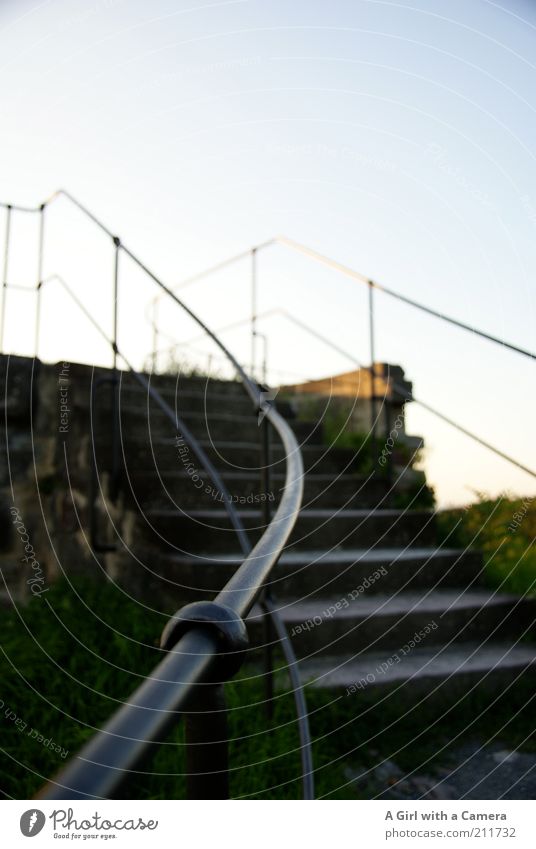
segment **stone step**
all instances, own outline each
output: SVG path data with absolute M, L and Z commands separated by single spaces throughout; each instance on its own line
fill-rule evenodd
M 418 591 L 405 591 L 390 595 L 383 594 L 354 596 L 302 598 L 292 602 L 278 601 L 278 611 L 286 626 L 297 656 L 310 659 L 321 654 L 331 655 L 343 653 L 390 651 L 394 652 L 410 645 L 412 640 L 424 647 L 471 641 L 490 636 L 495 640 L 518 639 L 536 621 L 536 601 L 482 589 L 472 590 L 463 589 L 439 590 L 431 588 Z M 258 644 L 262 641 L 262 615 L 259 609 L 254 609 L 248 620 L 250 635 Z
M 426 587 L 478 586 L 482 576 L 482 558 L 480 552 L 430 548 L 372 548 L 368 549 L 284 551 L 274 571 L 269 585 L 277 599 L 307 597 L 316 593 L 337 598 L 357 591 L 360 596 Z M 218 592 L 244 559 L 241 555 L 231 554 L 213 558 L 176 556 L 155 561 L 162 574 L 171 580 L 181 580 L 196 591 Z
M 177 388 L 173 385 L 166 389 L 159 388 L 158 392 L 169 406 L 181 416 L 187 413 L 195 414 L 212 418 L 222 413 L 247 417 L 256 418 L 253 403 L 243 390 L 238 394 L 234 391 L 230 393 L 210 391 L 206 394 L 197 390 Z M 119 408 L 125 417 L 131 414 L 137 417 L 146 416 L 148 412 L 151 420 L 165 415 L 155 399 L 141 385 L 123 381 L 120 386 L 119 393 Z M 109 413 L 111 409 L 110 393 L 104 392 L 98 406 L 99 412 Z
M 268 585 L 279 602 L 299 597 L 305 599 L 316 594 L 335 600 L 396 592 L 432 587 L 447 588 L 463 586 L 478 588 L 482 572 L 482 558 L 479 552 L 449 549 L 417 548 L 398 549 L 373 548 L 348 550 L 284 552 L 273 571 Z M 243 561 L 243 556 L 237 553 L 206 557 L 175 554 L 170 556 L 162 555 L 160 548 L 147 549 L 141 547 L 136 549 L 136 558 L 126 554 L 121 555 L 119 568 L 129 585 L 135 578 L 138 582 L 138 592 L 142 597 L 147 590 L 152 597 L 164 600 L 172 599 L 177 604 L 203 599 L 212 599 L 225 585 Z M 230 594 L 227 602 L 232 605 L 233 600 Z
M 122 431 L 122 449 L 126 462 L 127 470 L 146 470 L 165 469 L 184 470 L 186 462 L 190 462 L 200 471 L 200 464 L 189 447 L 185 453 L 179 454 L 180 447 L 174 438 L 164 439 L 140 439 L 133 433 Z M 258 472 L 260 468 L 260 443 L 235 440 L 216 445 L 206 441 L 200 443 L 209 457 L 221 472 Z M 312 471 L 316 474 L 347 474 L 356 471 L 356 456 L 354 450 L 343 448 L 327 448 L 320 446 L 305 445 L 301 450 L 305 471 Z M 280 444 L 274 443 L 271 452 L 271 472 L 284 474 L 286 467 L 286 457 Z M 100 467 L 108 468 L 111 461 L 111 441 L 107 439 L 104 445 L 97 444 L 96 453 Z
M 237 392 L 235 383 L 229 384 L 230 390 L 225 388 L 208 388 L 206 393 L 186 383 L 170 388 L 158 388 L 158 392 L 170 407 L 181 415 L 188 413 L 195 413 L 205 415 L 210 418 L 223 412 L 237 415 L 257 417 L 252 400 L 239 383 Z M 150 411 L 151 416 L 162 411 L 154 398 L 148 394 L 147 390 L 140 385 L 122 381 L 119 395 L 121 411 Z M 292 408 L 288 401 L 282 401 L 276 405 L 278 410 L 283 415 L 294 417 Z M 100 408 L 109 408 L 109 403 L 105 402 Z
M 234 397 L 239 399 L 248 398 L 241 380 L 222 380 L 205 376 L 190 376 L 183 373 L 172 374 L 144 375 L 150 380 L 150 384 L 159 391 L 174 392 L 178 395 L 188 392 L 205 397 L 216 396 Z M 121 385 L 124 390 L 130 387 L 135 391 L 140 391 L 146 396 L 146 390 L 133 375 L 128 372 L 123 372 Z
M 196 488 L 187 472 L 163 469 L 158 471 L 133 472 L 129 475 L 126 490 L 131 490 L 132 495 L 147 508 L 172 508 L 176 506 L 185 509 L 214 507 L 222 504 L 222 496 L 209 481 L 205 480 L 202 488 Z M 373 507 L 381 505 L 389 506 L 395 492 L 382 477 L 348 475 L 317 475 L 309 472 L 304 479 L 303 508 L 327 507 L 340 508 Z M 222 477 L 235 503 L 248 505 L 260 491 L 260 475 L 255 473 L 227 472 Z M 274 503 L 279 502 L 285 482 L 285 476 L 281 474 L 270 475 L 268 499 Z
M 260 430 L 256 414 L 249 410 L 247 414 L 235 413 L 225 407 L 209 415 L 202 412 L 178 412 L 181 422 L 172 421 L 160 408 L 153 409 L 149 412 L 140 405 L 139 407 L 122 406 L 120 410 L 120 426 L 122 431 L 130 437 L 152 441 L 169 438 L 173 439 L 181 428 L 182 421 L 198 441 L 217 443 L 232 441 L 239 435 L 240 439 L 253 443 L 260 441 Z M 323 431 L 318 422 L 293 419 L 288 422 L 300 444 L 308 443 L 319 445 L 323 445 Z M 99 413 L 99 418 L 94 430 L 96 441 L 105 440 L 110 438 L 111 412 Z
M 226 398 L 243 399 L 248 397 L 240 381 L 230 381 L 220 380 L 204 377 L 192 377 L 181 374 L 153 374 L 145 373 L 145 377 L 149 382 L 150 386 L 154 388 L 168 400 L 189 393 L 204 397 L 222 396 Z M 95 368 L 85 365 L 71 362 L 67 370 L 71 388 L 76 394 L 76 403 L 80 403 L 84 396 L 89 397 L 92 384 L 101 377 L 109 377 L 112 373 L 110 369 L 99 367 Z M 118 376 L 121 396 L 126 395 L 142 399 L 146 403 L 147 395 L 147 389 L 128 371 L 119 371 Z M 53 368 L 59 372 L 63 364 L 59 363 Z
M 337 546 L 349 548 L 358 545 L 431 545 L 435 535 L 434 514 L 427 511 L 404 511 L 393 509 L 358 509 L 335 511 L 327 509 L 309 509 L 301 511 L 285 550 L 290 551 L 300 547 L 331 548 Z M 158 510 L 143 512 L 135 523 L 138 533 L 146 535 L 150 532 L 162 545 L 166 543 L 194 553 L 230 551 L 236 549 L 236 534 L 226 511 L 222 509 L 196 510 L 177 514 L 177 510 Z M 239 515 L 252 540 L 258 539 L 264 530 L 261 509 L 239 509 Z
M 328 689 L 344 697 L 358 699 L 362 693 L 373 697 L 380 711 L 383 697 L 388 705 L 395 698 L 397 707 L 419 707 L 420 700 L 424 706 L 438 701 L 442 707 L 455 703 L 469 693 L 485 693 L 492 698 L 529 674 L 531 683 L 536 683 L 536 648 L 528 644 L 493 642 L 457 643 L 451 646 L 418 647 L 405 654 L 388 652 L 364 652 L 358 656 L 326 657 L 300 662 L 300 672 L 303 682 L 310 687 Z

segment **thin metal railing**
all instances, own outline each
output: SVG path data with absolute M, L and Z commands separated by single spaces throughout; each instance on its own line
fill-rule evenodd
M 65 190 L 60 190 L 41 206 L 33 208 L 2 204 L 7 210 L 6 237 L 2 300 L 2 326 L 3 328 L 7 282 L 9 230 L 11 211 L 41 212 L 39 273 L 37 286 L 38 304 L 40 298 L 43 250 L 44 214 L 45 208 L 61 196 L 65 197 L 115 242 L 115 273 L 117 282 L 117 262 L 121 250 L 156 283 L 160 291 L 153 301 L 153 358 L 156 354 L 159 332 L 156 319 L 157 300 L 164 294 L 173 299 L 202 329 L 220 349 L 235 369 L 256 409 L 262 407 L 262 397 L 258 388 L 222 343 L 216 332 L 210 330 L 176 295 L 174 290 L 184 288 L 242 259 L 250 257 L 251 267 L 251 372 L 256 373 L 256 340 L 259 335 L 257 327 L 259 316 L 257 312 L 257 257 L 260 250 L 276 244 L 283 245 L 312 259 L 368 287 L 369 297 L 369 329 L 371 348 L 371 383 L 373 404 L 375 400 L 374 343 L 374 305 L 373 294 L 375 290 L 383 293 L 425 313 L 511 351 L 534 360 L 536 354 L 411 299 L 308 247 L 282 236 L 271 239 L 217 264 L 184 280 L 180 286 L 171 288 L 165 285 L 95 216 Z M 235 631 L 236 646 L 240 646 L 240 638 L 236 636 L 238 624 L 251 608 L 276 561 L 281 548 L 281 532 L 289 534 L 288 522 L 290 509 L 294 521 L 297 514 L 296 500 L 289 485 L 296 443 L 291 430 L 269 405 L 266 411 L 267 419 L 278 433 L 287 454 L 287 485 L 283 498 L 275 515 L 263 536 L 216 599 L 211 613 L 217 617 L 217 610 L 227 615 L 228 631 Z M 392 381 L 393 388 L 398 391 L 404 400 L 412 400 L 445 422 L 502 458 L 532 476 L 536 476 L 536 472 L 508 455 L 407 391 L 407 387 Z M 348 358 L 358 366 L 362 367 L 354 357 L 304 323 L 287 313 L 287 317 Z M 220 644 L 227 639 L 225 655 L 242 652 L 241 648 L 229 649 L 233 644 L 233 636 L 222 626 L 216 633 Z M 176 699 L 174 710 L 184 709 L 192 694 L 188 686 L 185 691 L 166 695 Z M 100 766 L 99 777 L 92 786 L 108 788 L 110 763 Z M 142 687 L 133 697 L 139 707 L 147 707 L 146 700 L 155 697 L 149 686 L 147 690 Z M 111 727 L 128 730 L 132 718 L 119 712 L 111 721 Z M 187 621 L 196 623 L 194 632 L 214 637 L 214 630 L 209 634 L 207 619 L 194 619 Z M 158 721 L 150 725 L 148 740 L 156 740 L 162 729 L 162 724 Z M 214 708 L 214 716 L 218 715 L 221 694 L 215 688 L 211 696 Z M 201 678 L 194 677 L 208 674 L 208 667 L 190 669 L 192 677 L 198 684 Z M 306 776 L 308 772 L 312 775 L 312 766 L 303 764 L 305 796 L 308 792 Z M 36 346 L 39 339 L 39 310 L 38 306 L 36 328 Z M 268 597 L 263 600 L 264 609 L 269 610 L 271 601 Z M 107 750 L 102 738 L 93 744 Z M 140 761 L 127 751 L 124 763 L 132 756 L 136 764 Z M 85 774 L 71 765 L 79 779 Z M 114 359 L 118 355 L 117 340 L 114 340 Z M 291 642 L 282 640 L 281 645 L 284 651 Z M 167 670 L 166 660 L 156 670 Z M 377 418 L 372 408 L 373 430 Z M 300 726 L 300 735 L 307 726 L 305 713 L 305 724 Z M 294 474 L 294 480 L 301 479 L 303 468 L 298 475 Z M 226 605 L 230 597 L 234 601 L 230 608 Z M 230 513 L 235 508 L 231 503 L 227 507 Z M 294 664 L 289 663 L 289 669 L 296 667 L 294 657 Z M 180 646 L 187 637 L 181 635 Z M 310 754 L 310 746 L 304 746 L 305 750 Z M 278 616 L 274 608 L 270 615 Z M 123 762 L 118 754 L 117 763 Z
M 367 286 L 371 289 L 379 291 L 406 304 L 457 327 L 531 359 L 536 360 L 536 353 L 529 351 L 461 321 L 414 300 L 373 280 L 343 264 L 323 255 L 316 251 L 284 236 L 278 236 L 272 241 L 286 246 L 295 251 L 307 256 L 316 262 L 324 265 Z
M 201 714 L 186 713 L 186 755 L 191 767 L 189 795 L 196 798 L 225 798 L 228 794 L 226 714 L 222 684 L 237 672 L 247 648 L 247 632 L 243 621 L 261 594 L 296 522 L 303 496 L 303 464 L 295 434 L 218 337 L 129 249 L 96 216 L 65 190 L 60 190 L 35 209 L 6 205 L 8 217 L 2 299 L 2 327 L 4 322 L 9 250 L 9 228 L 12 210 L 40 213 L 35 341 L 35 357 L 38 353 L 40 326 L 40 302 L 43 285 L 56 279 L 112 348 L 114 378 L 119 356 L 168 418 L 180 430 L 215 485 L 224 495 L 225 505 L 246 558 L 213 602 L 200 602 L 185 606 L 169 621 L 162 635 L 161 646 L 169 653 L 115 715 L 38 795 L 41 799 L 104 798 L 117 794 L 133 770 L 145 760 L 154 743 L 160 742 L 178 718 L 176 713 L 194 709 Z M 117 345 L 119 256 L 122 251 L 209 336 L 233 366 L 258 415 L 262 410 L 265 422 L 274 428 L 283 446 L 287 462 L 285 487 L 276 512 L 257 543 L 252 548 L 240 517 L 219 474 L 190 430 L 144 375 L 135 371 Z M 113 304 L 113 338 L 108 337 L 64 279 L 55 274 L 43 280 L 44 222 L 45 208 L 62 196 L 72 203 L 114 242 Z M 302 756 L 304 798 L 314 799 L 311 741 L 303 689 L 297 673 L 297 660 L 277 610 L 264 599 L 264 608 L 273 621 L 287 662 L 297 707 Z M 265 468 L 270 458 L 264 457 Z
M 409 392 L 406 386 L 389 377 L 390 385 L 405 402 L 413 402 L 439 419 L 507 462 L 531 476 L 536 478 L 536 471 L 527 466 L 505 452 L 483 439 L 475 433 L 433 406 L 414 395 L 413 391 Z M 281 316 L 346 359 L 360 369 L 372 370 L 364 365 L 351 353 L 337 344 L 313 327 L 287 310 L 280 308 L 273 308 L 257 316 L 257 320 L 264 319 L 277 315 Z M 246 318 L 218 328 L 216 332 L 220 334 L 250 323 L 250 318 Z M 189 346 L 195 343 L 201 338 L 197 335 L 183 344 Z M 373 411 L 375 424 L 378 420 L 375 408 Z M 371 357 L 371 362 L 375 361 Z
M 369 287 L 369 291 L 376 290 L 443 321 L 521 355 L 536 361 L 536 353 L 500 338 L 410 298 L 337 261 L 330 258 L 313 249 L 283 235 L 278 235 L 214 265 L 183 280 L 174 286 L 173 290 L 181 290 L 249 256 L 252 258 L 251 290 L 252 312 L 250 321 L 252 340 L 255 333 L 256 313 L 256 270 L 253 259 L 260 251 L 277 244 L 282 245 L 354 280 Z M 153 301 L 153 314 L 156 315 L 157 295 Z
M 256 310 L 257 298 L 257 278 L 256 259 L 259 251 L 278 243 L 368 287 L 369 299 L 369 329 L 371 396 L 371 424 L 370 431 L 373 445 L 376 441 L 376 430 L 378 418 L 376 414 L 376 401 L 375 346 L 374 291 L 380 292 L 449 324 L 532 360 L 536 360 L 536 353 L 495 336 L 412 299 L 315 250 L 287 237 L 279 235 L 217 264 L 182 281 L 176 288 L 186 287 L 249 255 L 252 261 L 251 288 L 252 313 L 248 322 L 250 326 L 252 358 L 251 371 L 255 373 L 255 340 L 258 335 L 257 324 L 259 317 Z M 536 477 L 536 471 L 522 463 L 429 404 L 412 395 L 405 400 L 412 401 L 461 433 L 499 457 L 532 477 Z M 311 334 L 364 369 L 356 359 L 317 331 L 284 310 L 273 309 L 267 314 L 279 312 Z M 156 325 L 156 299 L 153 305 L 153 341 L 157 344 L 159 331 Z M 263 373 L 267 371 L 265 354 Z M 400 392 L 402 386 L 392 383 Z M 403 395 L 407 396 L 407 390 L 403 387 Z M 233 324 L 238 327 L 239 321 Z M 153 361 L 156 355 L 153 350 Z

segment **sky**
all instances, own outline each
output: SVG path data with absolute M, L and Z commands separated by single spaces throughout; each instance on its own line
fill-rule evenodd
M 536 189 L 536 7 L 532 2 L 335 0 L 234 0 L 230 2 L 91 0 L 4 0 L 0 5 L 0 201 L 36 205 L 62 186 L 89 207 L 168 285 L 282 233 L 416 300 L 520 346 L 535 351 Z M 534 362 L 377 295 L 375 302 L 377 360 L 401 364 L 417 396 L 536 470 Z M 258 311 L 272 313 L 258 323 L 267 340 L 271 381 L 316 377 L 351 369 L 353 360 L 369 361 L 367 288 L 276 245 L 258 252 Z M 426 438 L 425 468 L 441 505 L 467 502 L 475 492 L 535 494 L 534 478 L 510 466 L 411 403 L 407 411 L 407 429 Z M 107 332 L 111 329 L 113 246 L 61 198 L 47 210 L 44 274 L 62 274 Z M 107 348 L 53 281 L 43 289 L 43 328 L 40 355 L 47 360 L 108 361 Z M 248 317 L 251 310 L 249 259 L 182 290 L 182 298 L 214 330 Z M 152 348 L 147 312 L 156 289 L 128 260 L 120 260 L 120 348 L 139 366 Z M 37 272 L 37 221 L 22 214 L 14 216 L 9 282 L 33 287 Z M 32 353 L 35 295 L 8 293 L 5 349 Z M 159 313 L 162 332 L 183 346 L 181 356 L 208 359 L 213 349 L 202 339 L 186 354 L 184 344 L 200 335 L 194 323 L 168 304 Z M 221 336 L 242 362 L 250 363 L 249 328 L 246 324 Z M 286 309 L 349 353 L 344 357 L 272 311 Z

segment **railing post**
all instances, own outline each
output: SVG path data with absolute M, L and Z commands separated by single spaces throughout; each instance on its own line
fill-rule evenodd
M 113 330 L 112 337 L 113 359 L 113 369 L 115 373 L 117 370 L 117 359 L 118 349 L 117 345 L 118 325 L 118 282 L 119 260 L 119 253 L 121 245 L 119 237 L 115 236 L 113 237 L 114 251 L 114 264 L 113 287 Z
M 395 387 L 391 382 L 390 366 L 388 363 L 387 368 L 386 381 L 387 389 L 385 400 L 385 417 L 386 427 L 384 444 L 386 444 L 390 436 L 392 427 L 392 411 L 394 400 Z M 394 460 L 392 450 L 387 455 L 386 471 L 387 481 L 390 488 L 393 485 L 394 477 Z
M 260 422 L 261 435 L 260 464 L 260 490 L 262 509 L 262 521 L 263 529 L 267 527 L 271 520 L 271 511 L 269 498 L 270 490 L 270 424 L 262 407 L 258 415 L 263 417 Z M 262 606 L 264 611 L 263 620 L 263 651 L 264 671 L 265 709 L 267 718 L 272 719 L 274 711 L 273 645 L 275 637 L 270 615 L 267 606 Z M 270 588 L 266 587 L 263 593 L 263 599 L 272 600 Z M 261 391 L 266 390 L 266 386 L 262 386 Z M 263 404 L 271 404 L 266 399 Z
M 263 350 L 262 369 L 261 367 L 262 375 L 262 381 L 263 385 L 267 385 L 268 356 L 268 339 L 265 333 L 262 334 L 256 333 L 256 337 L 261 337 L 263 341 Z
M 248 636 L 244 622 L 234 610 L 216 602 L 194 602 L 178 611 L 165 627 L 161 640 L 161 648 L 173 652 L 181 637 L 197 624 L 217 634 L 220 651 L 209 682 L 196 684 L 185 715 L 185 732 L 187 779 L 187 795 L 189 799 L 229 799 L 228 756 L 228 729 L 224 685 L 240 668 L 248 649 Z
M 252 248 L 251 251 L 251 377 L 255 380 L 256 358 L 256 336 L 257 308 L 257 280 L 256 257 L 256 248 Z
M 375 463 L 378 459 L 378 455 L 376 433 L 376 404 L 375 387 L 376 383 L 375 378 L 375 339 L 374 316 L 374 301 L 373 294 L 374 286 L 373 281 L 368 280 L 369 300 L 369 330 L 370 352 L 370 399 L 371 421 L 371 434 L 372 456 Z
M 44 236 L 45 214 L 46 206 L 43 203 L 40 208 L 38 260 L 38 277 L 36 287 L 36 304 L 34 356 L 37 360 L 38 352 L 40 333 L 41 290 L 43 283 L 43 268 Z
M 9 255 L 11 224 L 11 214 L 12 210 L 11 205 L 8 205 L 6 209 L 6 218 L 5 239 L 2 284 L 2 298 L 0 322 L 0 353 L 3 353 L 3 341 L 5 317 L 7 286 Z
M 384 445 L 387 445 L 387 440 L 389 439 L 391 430 L 391 404 L 388 391 L 384 400 L 385 410 L 385 434 Z M 387 482 L 390 487 L 393 481 L 393 461 L 392 450 L 388 451 L 385 465 Z M 387 382 L 389 387 L 389 377 L 387 377 Z
M 157 325 L 158 317 L 158 301 L 156 295 L 152 302 L 152 315 L 153 337 L 152 372 L 156 374 L 157 362 L 158 334 L 158 329 Z
M 93 455 L 91 465 L 91 470 L 89 484 L 89 509 L 90 545 L 94 552 L 103 554 L 117 551 L 115 543 L 100 543 L 99 534 L 97 507 L 97 501 L 100 491 L 98 483 L 98 464 L 97 447 L 93 440 L 92 448 Z M 116 391 L 117 376 L 112 374 L 111 376 L 103 376 L 94 380 L 91 385 L 90 408 L 90 417 L 93 437 L 94 441 L 97 429 L 96 414 L 96 405 L 97 393 L 100 386 L 110 382 L 112 389 L 112 415 L 114 415 L 114 402 Z M 112 462 L 111 489 L 117 488 L 117 475 L 118 459 L 115 454 L 117 444 L 112 433 Z M 111 492 L 111 498 L 115 494 Z M 114 481 L 114 470 L 116 476 Z
M 229 735 L 226 703 L 223 683 L 197 686 L 197 694 L 192 706 L 194 710 L 189 710 L 185 717 L 186 770 L 187 798 L 193 800 L 206 800 L 229 799 L 228 740 Z
M 114 249 L 113 306 L 113 333 L 112 337 L 113 361 L 111 388 L 112 444 L 112 452 L 110 496 L 113 501 L 117 498 L 119 485 L 119 407 L 118 401 L 119 383 L 117 364 L 118 352 L 117 340 L 118 336 L 118 296 L 119 274 L 119 255 L 121 244 L 119 237 L 113 237 Z

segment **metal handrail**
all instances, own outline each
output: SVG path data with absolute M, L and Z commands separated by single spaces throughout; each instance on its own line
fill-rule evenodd
M 213 602 L 189 605 L 169 621 L 162 636 L 162 647 L 170 652 L 123 706 L 64 769 L 39 792 L 39 798 L 105 798 L 117 793 L 132 771 L 145 759 L 152 744 L 160 741 L 177 718 L 177 712 L 186 710 L 202 692 L 204 713 L 213 706 L 216 725 L 223 701 L 222 682 L 237 672 L 247 645 L 247 634 L 243 621 L 263 591 L 265 583 L 280 556 L 299 514 L 303 493 L 303 465 L 298 444 L 292 430 L 213 331 L 155 275 L 89 210 L 65 190 L 60 190 L 37 208 L 5 206 L 27 212 L 40 212 L 39 269 L 36 290 L 38 300 L 36 314 L 36 357 L 39 337 L 40 297 L 43 284 L 56 278 L 113 349 L 115 373 L 119 356 L 171 421 L 178 427 L 217 487 L 227 496 L 225 504 L 245 555 L 244 561 Z M 220 476 L 193 435 L 145 376 L 135 371 L 117 346 L 117 303 L 118 257 L 121 250 L 202 328 L 232 364 L 254 406 L 275 429 L 283 445 L 287 461 L 285 487 L 277 511 L 255 546 L 251 548 L 240 517 Z M 61 195 L 69 200 L 114 242 L 115 250 L 114 281 L 114 337 L 110 340 L 66 282 L 57 275 L 42 280 L 45 209 Z M 272 618 L 288 663 L 296 700 L 302 749 L 304 798 L 314 798 L 310 735 L 303 691 L 296 671 L 297 661 L 288 639 L 282 640 L 285 629 L 276 609 L 265 604 L 268 615 Z M 228 791 L 226 749 L 223 741 L 209 740 L 205 749 L 219 759 L 224 778 L 211 783 L 215 796 L 225 796 Z M 195 727 L 192 740 L 199 743 L 199 723 L 193 723 L 191 717 L 186 720 Z M 219 680 L 199 689 L 215 671 Z M 194 779 L 192 786 L 196 795 L 203 791 Z M 7 288 L 7 264 L 6 260 L 3 289 Z M 204 735 L 207 730 L 207 721 L 200 723 Z
M 359 282 L 450 324 L 536 361 L 536 353 L 506 341 L 408 297 L 339 262 L 328 257 L 313 249 L 283 235 L 277 235 L 249 248 L 183 280 L 173 288 L 179 290 L 220 270 L 265 248 L 278 244 L 283 245 Z M 68 197 L 104 230 L 109 232 L 96 218 L 64 190 L 59 190 L 40 207 L 25 207 L 1 202 L 0 207 L 10 210 L 26 212 L 36 212 L 41 210 L 59 195 Z M 152 303 L 156 303 L 156 296 Z
M 458 431 L 517 468 L 531 476 L 536 478 L 536 471 L 527 466 L 516 459 L 482 438 L 441 411 L 414 395 L 413 391 L 409 392 L 406 386 L 390 378 L 392 388 L 407 402 L 413 402 Z M 361 369 L 367 369 L 354 355 L 335 343 L 310 325 L 283 308 L 274 308 L 258 315 L 257 320 L 279 315 L 292 323 Z M 235 328 L 250 322 L 248 318 L 217 328 L 216 332 L 221 333 Z M 202 337 L 198 336 L 184 342 L 185 347 L 194 344 Z
M 42 281 L 43 286 L 49 282 L 56 281 L 60 284 L 106 342 L 115 348 L 115 352 L 123 361 L 135 379 L 139 382 L 165 414 L 172 424 L 179 429 L 205 471 L 220 492 L 231 522 L 237 535 L 242 551 L 246 555 L 250 552 L 251 548 L 246 532 L 234 505 L 230 494 L 218 471 L 187 425 L 177 412 L 170 407 L 160 394 L 140 372 L 136 371 L 131 363 L 117 345 L 107 335 L 99 324 L 93 318 L 72 289 L 60 275 L 54 274 L 49 276 Z
M 173 289 L 180 290 L 244 258 L 257 254 L 259 251 L 277 244 L 282 245 L 350 278 L 368 286 L 370 290 L 376 290 L 441 320 L 531 359 L 536 360 L 536 353 L 506 341 L 455 318 L 412 299 L 368 277 L 344 264 L 330 258 L 313 249 L 283 235 L 278 235 L 218 263 L 179 282 Z M 153 299 L 153 317 L 156 303 L 158 296 Z M 256 317 L 254 314 L 250 320 L 254 326 Z
M 339 262 L 329 258 L 312 249 L 284 236 L 277 236 L 272 241 L 286 246 L 295 251 L 307 256 L 315 261 L 341 273 L 357 281 L 426 313 L 487 340 L 493 342 L 536 361 L 536 353 L 532 352 L 501 339 L 427 306 L 383 285 Z
M 261 249 L 277 244 L 283 245 L 303 255 L 368 287 L 369 297 L 369 316 L 371 395 L 371 435 L 374 446 L 376 442 L 376 427 L 377 419 L 375 406 L 376 398 L 375 392 L 374 351 L 374 311 L 373 292 L 378 291 L 417 309 L 425 313 L 530 359 L 536 360 L 536 353 L 530 351 L 465 323 L 414 300 L 371 279 L 349 267 L 287 237 L 280 235 L 250 248 L 249 253 L 253 259 Z M 532 477 L 536 477 L 536 471 L 522 463 L 427 403 L 417 398 L 413 394 L 406 400 L 411 400 L 450 426 L 499 457 Z M 356 359 L 324 336 L 284 310 L 274 309 L 265 314 L 280 312 L 287 318 L 339 353 L 346 356 L 360 367 L 364 368 Z M 183 281 L 178 288 L 189 285 L 248 255 L 248 252 L 242 252 Z M 258 333 L 256 328 L 258 319 L 262 316 L 256 314 L 256 275 L 253 271 L 251 280 L 252 296 L 252 315 L 248 321 L 251 327 L 252 347 L 252 369 L 254 369 L 254 341 Z M 155 350 L 159 331 L 156 324 L 156 302 L 154 302 L 152 315 L 153 337 Z M 401 390 L 400 384 L 393 383 L 394 388 Z M 237 321 L 234 326 L 243 323 Z M 153 362 L 156 355 L 153 351 Z M 407 391 L 403 388 L 404 397 Z

